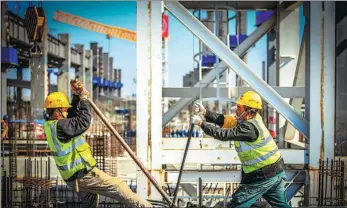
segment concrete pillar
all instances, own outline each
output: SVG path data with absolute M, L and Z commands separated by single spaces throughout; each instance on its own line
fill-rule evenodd
M 108 74 L 108 80 L 112 82 L 113 82 L 113 76 L 114 78 L 113 73 L 114 73 L 113 66 L 113 57 L 109 57 L 109 61 Z M 110 95 L 112 95 L 112 88 L 109 88 L 108 93 Z
M 98 55 L 99 61 L 99 72 L 98 76 L 102 79 L 104 78 L 104 71 L 103 56 L 103 48 L 101 47 L 99 47 L 99 52 L 98 50 L 99 56 Z M 99 91 L 100 95 L 104 95 L 104 92 L 103 87 L 99 87 Z
M 92 52 L 91 50 L 84 52 L 87 54 L 85 55 L 89 57 L 90 58 L 86 58 L 85 63 L 88 66 L 85 71 L 85 86 L 88 91 L 89 91 L 91 99 L 92 97 L 93 99 L 93 81 L 92 83 L 93 75 L 93 57 Z
M 103 76 L 104 80 L 108 80 L 109 76 L 108 78 L 109 64 L 109 53 L 103 53 L 103 68 L 104 72 Z M 104 93 L 107 94 L 107 87 L 104 87 Z
M 78 72 L 76 73 L 76 77 L 80 77 L 79 78 L 86 87 L 86 64 L 87 66 L 85 55 L 86 57 L 86 53 L 84 49 L 84 45 L 80 44 L 76 44 L 75 46 L 77 50 L 80 54 L 80 65 L 82 65 L 78 68 Z
M 122 71 L 123 70 L 119 69 L 117 71 L 118 76 L 117 74 L 118 80 L 118 82 L 121 83 L 122 81 L 122 77 L 121 79 L 122 75 Z M 122 88 L 119 88 L 117 94 L 118 92 L 117 96 L 120 97 L 121 97 Z
M 327 158 L 333 159 L 334 155 L 334 145 L 335 131 L 334 127 L 335 113 L 335 2 L 310 2 L 310 36 L 309 40 L 310 44 L 310 52 L 308 61 L 310 62 L 310 127 L 310 142 L 309 150 L 310 154 L 309 158 L 310 176 L 310 198 L 312 199 L 311 203 L 316 203 L 313 197 L 318 197 L 318 176 L 319 160 L 323 160 Z M 329 189 L 327 195 L 330 195 Z
M 92 62 L 93 60 L 92 67 L 92 71 L 93 77 L 98 77 L 99 75 L 99 54 L 98 49 L 99 51 L 98 44 L 99 43 L 93 42 L 90 45 L 90 46 L 92 53 Z M 99 91 L 97 86 L 93 87 L 93 100 L 96 101 L 98 100 L 99 96 Z
M 118 82 L 118 76 L 117 78 L 118 74 L 118 73 L 117 69 L 113 69 L 112 72 L 113 70 L 113 80 L 114 82 Z M 112 95 L 114 96 L 118 96 L 118 90 L 116 89 L 112 89 Z
M 62 67 L 59 68 L 59 72 L 58 79 L 57 84 L 58 82 L 58 91 L 63 92 L 66 96 L 70 97 L 71 96 L 70 79 L 71 58 L 71 40 L 69 36 L 69 34 L 59 34 L 58 36 L 59 40 L 63 41 L 65 44 L 64 50 L 65 60 Z
M 162 40 L 161 36 L 162 22 L 161 18 L 162 14 L 162 1 L 137 1 L 137 93 L 137 121 L 137 141 L 136 145 L 137 153 L 140 158 L 151 171 L 151 173 L 158 182 L 162 185 L 161 165 L 161 151 L 162 149 L 161 144 L 162 140 L 161 136 L 162 112 L 161 108 L 162 94 L 162 82 L 157 80 L 162 80 Z M 137 193 L 146 198 L 157 200 L 163 199 L 152 184 L 149 190 L 148 181 L 142 172 L 138 170 L 137 175 Z
M 42 52 L 42 56 L 36 55 L 34 55 L 30 60 L 29 68 L 31 69 L 31 100 L 32 116 L 36 117 L 33 115 L 37 113 L 41 113 L 42 114 L 44 106 L 44 102 L 48 94 L 48 54 L 47 55 L 48 49 L 48 45 L 47 34 L 46 34 L 44 39 L 40 46 Z

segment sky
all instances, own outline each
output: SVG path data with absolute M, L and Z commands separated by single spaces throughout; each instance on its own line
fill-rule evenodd
M 103 52 L 110 52 L 110 56 L 114 59 L 113 67 L 122 69 L 123 96 L 131 95 L 136 92 L 136 86 L 133 80 L 136 78 L 136 43 L 120 39 L 112 38 L 110 41 L 110 50 L 109 43 L 105 35 L 101 34 L 63 23 L 58 22 L 53 20 L 54 11 L 62 11 L 96 21 L 101 23 L 128 29 L 136 31 L 136 2 L 104 1 L 93 2 L 89 1 L 84 2 L 80 1 L 44 1 L 43 4 L 48 22 L 49 33 L 56 36 L 61 33 L 66 33 L 70 34 L 72 44 L 84 44 L 86 49 L 90 49 L 90 42 L 98 42 L 99 46 L 103 47 Z M 169 34 L 170 36 L 168 53 L 169 61 L 169 87 L 183 87 L 183 76 L 193 70 L 194 65 L 193 58 L 194 53 L 198 53 L 197 38 L 173 16 L 169 13 Z M 257 42 L 255 47 L 251 48 L 248 52 L 248 64 L 252 70 L 259 75 L 261 74 L 262 61 L 266 61 L 266 35 L 262 39 Z M 23 17 L 29 4 L 28 2 L 9 2 L 9 9 L 14 12 Z M 247 35 L 251 34 L 256 29 L 255 22 L 255 11 L 247 11 Z M 235 25 L 233 21 L 230 21 L 229 28 L 229 33 L 235 34 Z M 33 5 L 39 5 L 34 0 Z M 231 11 L 229 15 L 233 15 Z

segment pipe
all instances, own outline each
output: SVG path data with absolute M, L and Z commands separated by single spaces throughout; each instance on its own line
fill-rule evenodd
M 174 192 L 174 197 L 172 202 L 172 206 L 174 206 L 176 199 L 178 191 L 178 189 L 180 184 L 181 178 L 183 171 L 185 162 L 189 147 L 192 135 L 193 134 L 194 124 L 191 124 L 189 133 L 188 138 L 185 149 L 181 165 L 177 182 Z
M 152 176 L 140 160 L 126 143 L 123 138 L 122 138 L 111 124 L 107 120 L 100 110 L 90 98 L 87 99 L 87 100 L 96 113 L 100 118 L 113 134 L 120 143 L 124 149 L 128 152 L 131 157 L 136 163 L 155 187 L 158 191 L 163 197 L 168 204 L 172 204 L 172 203 L 169 197 L 165 192 L 160 186 L 153 176 Z

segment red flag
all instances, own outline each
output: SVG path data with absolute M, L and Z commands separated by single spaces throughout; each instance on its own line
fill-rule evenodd
M 162 17 L 162 36 L 163 38 L 167 38 L 168 36 L 169 29 L 168 28 L 168 23 L 169 25 L 168 19 L 168 15 L 163 14 Z

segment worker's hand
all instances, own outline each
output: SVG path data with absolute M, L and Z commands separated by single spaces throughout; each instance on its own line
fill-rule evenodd
M 73 93 L 73 94 L 78 95 L 80 95 L 84 88 L 84 86 L 82 82 L 78 79 L 74 79 L 76 80 L 72 80 L 70 81 L 71 89 Z
M 81 100 L 83 100 L 88 99 L 90 94 L 89 91 L 84 88 L 83 88 L 80 93 L 79 96 Z
M 191 124 L 192 122 L 192 124 L 200 126 L 202 124 L 203 120 L 200 115 L 193 115 L 192 120 Z
M 206 110 L 203 105 L 199 103 L 195 103 L 194 106 L 194 111 L 196 114 L 201 113 L 203 115 L 207 114 L 206 113 Z

